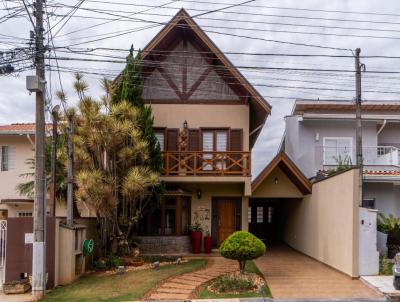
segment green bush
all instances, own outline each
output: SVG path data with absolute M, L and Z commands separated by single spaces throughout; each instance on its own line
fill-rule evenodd
M 220 276 L 222 277 L 218 277 L 212 284 L 211 286 L 215 291 L 216 289 L 219 293 L 234 292 L 232 291 L 242 292 L 246 292 L 255 288 L 255 283 L 250 279 L 246 278 L 242 278 L 238 276 Z
M 237 260 L 239 263 L 240 271 L 244 272 L 246 261 L 258 258 L 264 254 L 266 250 L 266 246 L 262 241 L 252 234 L 248 232 L 244 231 L 237 231 L 231 235 L 221 244 L 220 248 L 220 252 L 223 257 L 230 259 Z

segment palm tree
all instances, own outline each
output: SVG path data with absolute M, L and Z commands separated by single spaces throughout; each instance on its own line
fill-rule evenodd
M 388 258 L 392 259 L 400 250 L 400 217 L 395 218 L 393 214 L 391 214 L 387 217 L 382 213 L 378 213 L 378 231 L 388 235 L 387 240 Z

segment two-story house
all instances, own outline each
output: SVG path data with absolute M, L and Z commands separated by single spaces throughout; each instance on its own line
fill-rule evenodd
M 188 14 L 182 9 L 149 43 L 142 51 L 144 82 L 143 99 L 152 109 L 154 117 L 154 127 L 163 153 L 164 167 L 161 178 L 166 184 L 166 192 L 159 208 L 154 208 L 140 223 L 140 233 L 147 236 L 142 236 L 142 248 L 144 252 L 168 251 L 173 252 L 188 250 L 188 225 L 199 221 L 204 231 L 212 235 L 214 248 L 218 246 L 227 236 L 236 230 L 247 229 L 248 201 L 251 191 L 251 150 L 271 109 L 269 105 L 210 39 Z
M 356 165 L 355 118 L 355 105 L 350 101 L 331 101 L 297 100 L 291 115 L 285 118 L 286 128 L 282 148 L 308 178 L 315 177 L 319 172 L 337 168 L 340 165 Z M 400 215 L 400 155 L 399 151 L 400 145 L 400 102 L 375 102 L 369 101 L 362 104 L 362 140 L 364 185 L 363 190 L 363 207 L 375 209 L 385 214 Z M 386 236 L 378 231 L 378 251 L 386 251 Z

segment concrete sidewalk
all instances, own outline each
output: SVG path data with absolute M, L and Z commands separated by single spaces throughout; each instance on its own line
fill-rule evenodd
M 30 302 L 32 301 L 32 297 L 31 293 L 19 294 L 7 295 L 0 291 L 0 301 L 3 302 Z

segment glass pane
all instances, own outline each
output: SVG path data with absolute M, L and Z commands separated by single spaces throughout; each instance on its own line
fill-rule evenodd
M 251 221 L 252 219 L 251 218 L 252 212 L 252 208 L 250 207 L 248 207 L 248 223 L 249 223 L 253 222 Z
M 159 142 L 161 151 L 164 151 L 164 133 L 162 132 L 156 132 L 155 134 L 156 138 L 158 141 Z
M 165 235 L 168 235 L 175 234 L 176 220 L 176 210 L 174 209 L 169 209 L 165 210 Z
M 257 223 L 263 223 L 264 217 L 263 218 L 264 214 L 263 216 L 264 213 L 263 212 L 264 208 L 262 207 L 257 207 L 256 217 L 257 219 Z
M 203 139 L 202 148 L 203 146 L 203 151 L 213 151 L 213 132 L 209 131 L 205 131 L 202 135 Z M 212 159 L 213 155 L 210 153 L 205 153 L 207 154 L 203 154 L 203 170 L 212 170 Z
M 227 151 L 227 132 L 225 131 L 217 131 L 217 142 L 216 151 Z
M 209 131 L 204 131 L 203 134 L 203 151 L 213 151 L 213 132 Z
M 151 215 L 151 228 L 150 233 L 153 234 L 162 234 L 161 225 L 161 210 L 159 209 L 155 209 Z
M 2 146 L 1 151 L 1 171 L 8 171 L 9 154 L 9 150 L 8 146 Z

